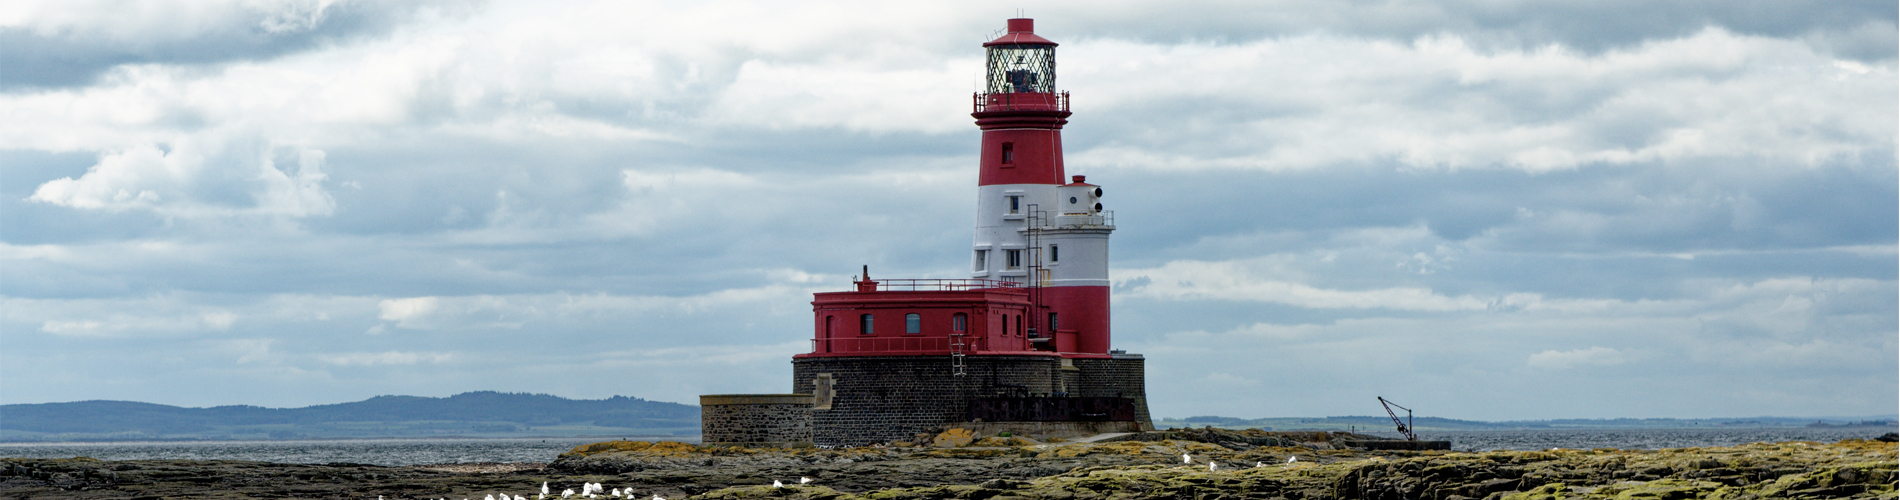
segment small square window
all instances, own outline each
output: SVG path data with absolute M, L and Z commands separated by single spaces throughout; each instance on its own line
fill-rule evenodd
M 1001 149 L 1001 162 L 1006 164 L 1013 163 L 1013 143 L 1009 142 L 1003 142 Z
M 987 270 L 987 250 L 975 250 L 974 254 L 973 271 L 983 271 Z
M 1015 214 L 1020 213 L 1021 207 L 1021 196 L 1008 196 L 1008 214 Z
M 1006 269 L 1019 269 L 1021 266 L 1021 250 L 1013 249 L 1005 250 L 1006 258 Z
M 860 320 L 860 333 L 864 335 L 869 335 L 873 334 L 873 315 L 869 314 L 862 314 Z
M 910 334 L 917 334 L 921 332 L 921 319 L 919 314 L 915 313 L 910 313 L 905 315 L 905 333 Z

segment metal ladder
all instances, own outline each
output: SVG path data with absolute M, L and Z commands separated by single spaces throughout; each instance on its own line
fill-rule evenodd
M 963 334 L 952 334 L 950 337 L 951 359 L 952 363 L 953 375 L 957 377 L 962 377 L 966 375 L 965 354 L 963 350 L 964 345 Z

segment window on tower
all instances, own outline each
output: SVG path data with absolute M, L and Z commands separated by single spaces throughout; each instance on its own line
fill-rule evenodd
M 860 333 L 864 335 L 869 335 L 873 334 L 873 314 L 862 314 L 860 318 Z
M 1021 196 L 1008 196 L 1008 214 L 1016 214 L 1020 213 L 1021 207 Z
M 1055 262 L 1059 261 L 1059 247 L 1056 245 L 1050 245 L 1049 249 L 1050 251 L 1050 261 Z
M 915 313 L 910 313 L 905 315 L 905 333 L 910 334 L 916 334 L 921 332 L 921 318 L 919 314 Z
M 1004 142 L 1001 146 L 1001 163 L 1008 164 L 1013 162 L 1013 142 Z
M 1005 250 L 1006 260 L 1006 269 L 1019 269 L 1021 266 L 1021 257 L 1022 251 L 1018 249 L 1011 249 L 1009 250 Z
M 987 250 L 979 250 L 974 251 L 973 271 L 978 271 L 978 272 L 987 270 Z
M 1048 328 L 1052 333 L 1058 329 L 1058 318 L 1057 313 L 1051 312 L 1048 316 Z
M 961 333 L 966 331 L 967 327 L 967 315 L 963 313 L 956 313 L 953 317 L 953 331 Z

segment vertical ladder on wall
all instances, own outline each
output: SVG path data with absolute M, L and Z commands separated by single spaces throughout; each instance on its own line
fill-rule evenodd
M 1030 330 L 1040 332 L 1041 337 L 1053 337 L 1055 332 L 1040 329 L 1040 317 L 1043 305 L 1041 293 L 1041 288 L 1046 285 L 1048 275 L 1041 258 L 1041 241 L 1042 231 L 1048 222 L 1047 213 L 1040 210 L 1039 204 L 1029 204 L 1025 220 L 1025 234 L 1028 263 L 1024 284 L 1030 289 L 1031 309 L 1028 320 Z
M 964 334 L 952 334 L 950 337 L 951 356 L 953 375 L 957 377 L 962 377 L 966 375 L 965 354 L 963 350 L 964 345 Z

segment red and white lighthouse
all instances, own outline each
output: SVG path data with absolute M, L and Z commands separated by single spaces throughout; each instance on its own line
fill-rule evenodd
M 1113 229 L 1112 213 L 1102 210 L 1102 188 L 1085 182 L 1083 176 L 1065 176 L 1060 132 L 1070 114 L 1068 93 L 1056 89 L 1055 43 L 1034 33 L 1032 19 L 1009 19 L 1005 35 L 984 44 L 987 62 L 985 91 L 975 95 L 973 116 L 982 131 L 979 181 L 971 277 L 1014 282 L 1029 289 L 1033 312 L 1022 327 L 1044 349 L 1066 354 L 1107 355 L 1110 344 L 1109 287 L 1107 272 L 1108 238 Z
M 985 435 L 1006 431 L 1055 438 L 1152 429 L 1145 398 L 1145 359 L 1139 354 L 1110 350 L 1108 238 L 1114 228 L 1112 213 L 1102 210 L 1102 188 L 1064 174 L 1060 133 L 1069 116 L 1068 95 L 1055 90 L 1054 43 L 1035 34 L 1030 19 L 1009 19 L 1007 34 L 986 44 L 988 85 L 974 96 L 974 118 L 983 132 L 972 265 L 968 279 L 871 279 L 868 267 L 850 290 L 814 293 L 812 351 L 793 356 L 793 393 L 777 395 L 718 395 L 702 397 L 706 443 L 810 443 L 833 446 L 909 440 L 953 425 Z M 764 430 L 759 421 L 784 425 Z

